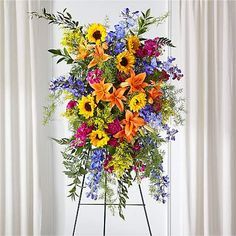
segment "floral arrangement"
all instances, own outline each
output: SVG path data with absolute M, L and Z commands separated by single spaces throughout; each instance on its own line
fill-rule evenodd
M 56 107 L 61 103 L 66 104 L 63 115 L 68 121 L 71 134 L 70 138 L 55 139 L 60 145 L 65 145 L 65 149 L 62 153 L 64 159 L 65 173 L 72 181 L 70 185 L 69 196 L 74 199 L 77 195 L 77 189 L 81 183 L 81 177 L 86 175 L 87 197 L 95 200 L 107 193 L 107 201 L 111 203 L 118 202 L 119 215 L 124 218 L 123 212 L 128 196 L 128 188 L 136 180 L 139 184 L 143 178 L 148 178 L 150 182 L 150 194 L 158 201 L 165 203 L 168 196 L 168 189 L 169 180 L 163 169 L 164 145 L 170 141 L 175 140 L 175 135 L 178 131 L 175 126 L 182 124 L 183 100 L 180 96 L 182 89 L 176 89 L 171 81 L 179 81 L 183 76 L 180 69 L 174 64 L 175 58 L 169 57 L 165 61 L 163 53 L 166 46 L 174 47 L 169 39 L 162 37 L 151 39 L 145 38 L 145 34 L 153 23 L 157 25 L 164 21 L 169 14 L 158 17 L 151 16 L 150 9 L 145 12 L 132 12 L 127 8 L 121 12 L 121 21 L 110 29 L 107 18 L 104 24 L 98 23 L 93 23 L 82 27 L 79 22 L 73 20 L 67 10 L 50 15 L 44 8 L 41 15 L 36 12 L 30 13 L 33 17 L 49 19 L 49 23 L 59 25 L 63 32 L 61 43 L 63 49 L 52 49 L 48 51 L 58 58 L 57 64 L 63 61 L 72 66 L 69 73 L 53 79 L 50 83 L 50 105 L 45 108 L 45 124 L 51 117 Z

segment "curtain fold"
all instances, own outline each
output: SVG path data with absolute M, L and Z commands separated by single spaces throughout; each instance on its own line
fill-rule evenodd
M 236 33 L 236 2 L 232 1 L 184 1 L 180 0 L 179 5 L 180 40 L 181 44 L 180 51 L 185 78 L 186 102 L 187 109 L 186 128 L 186 149 L 184 162 L 186 166 L 181 170 L 185 172 L 184 186 L 186 197 L 186 202 L 182 203 L 185 214 L 182 222 L 184 235 L 236 235 L 236 201 L 235 197 L 236 189 L 236 127 L 235 123 L 236 111 L 236 103 L 235 60 L 236 50 L 234 45 Z M 178 236 L 178 231 L 174 233 Z
M 46 1 L 0 1 L 0 8 L 0 112 L 0 191 L 1 195 L 0 202 L 0 235 L 50 235 L 53 231 L 53 214 L 52 205 L 53 193 L 51 168 L 50 144 L 48 136 L 49 130 L 42 126 L 42 106 L 46 104 L 47 88 L 49 75 L 51 70 L 49 62 L 44 58 L 48 58 L 47 51 L 49 47 L 50 33 L 49 28 L 45 22 L 40 22 L 37 20 L 31 20 L 27 12 L 34 11 L 39 11 L 44 7 L 50 8 L 50 2 Z

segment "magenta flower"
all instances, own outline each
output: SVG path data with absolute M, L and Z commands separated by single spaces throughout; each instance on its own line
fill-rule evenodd
M 108 128 L 107 128 L 106 132 L 112 135 L 114 135 L 120 131 L 122 130 L 122 128 L 118 119 L 115 119 L 113 122 L 108 124 Z
M 77 102 L 73 100 L 72 100 L 68 102 L 66 109 L 73 109 L 77 104 Z
M 160 51 L 158 49 L 158 43 L 157 43 L 159 38 L 158 37 L 154 39 L 149 39 L 145 41 L 143 46 L 137 51 L 137 56 L 139 57 L 143 57 L 147 56 L 151 57 L 152 56 L 158 56 L 160 55 Z
M 110 173 L 112 173 L 114 168 L 113 166 L 108 167 L 109 162 L 112 160 L 112 156 L 111 155 L 107 155 L 104 161 L 103 166 L 104 164 L 104 169 Z
M 85 145 L 86 143 L 87 136 L 90 134 L 93 128 L 94 127 L 89 126 L 85 123 L 82 123 L 80 127 L 78 128 L 76 133 L 74 137 L 76 138 L 71 142 L 72 146 L 77 147 L 81 147 Z
M 102 74 L 103 74 L 102 70 L 101 70 L 97 68 L 95 70 L 89 71 L 86 80 L 87 78 L 87 80 L 90 84 L 99 83 L 102 79 Z
M 110 138 L 109 142 L 108 140 L 108 145 L 113 146 L 111 147 L 115 147 L 119 146 L 119 144 L 118 139 L 114 138 Z

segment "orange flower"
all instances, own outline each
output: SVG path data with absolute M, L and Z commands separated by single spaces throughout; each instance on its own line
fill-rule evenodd
M 130 143 L 133 139 L 136 133 L 133 129 L 133 132 L 129 135 L 127 136 L 124 129 L 118 132 L 118 133 L 113 136 L 116 138 L 118 138 L 122 140 L 125 138 L 127 141 L 128 142 Z
M 145 121 L 141 118 L 139 117 L 138 113 L 132 113 L 131 111 L 127 110 L 125 115 L 125 119 L 121 122 L 124 126 L 125 124 L 124 132 L 120 133 L 121 131 L 116 135 L 113 137 L 118 137 L 122 134 L 124 134 L 126 139 L 131 141 L 135 135 L 139 127 L 144 125 L 145 123 Z
M 144 82 L 145 76 L 146 78 L 146 73 L 142 73 L 135 75 L 135 72 L 131 69 L 130 73 L 130 77 L 123 82 L 121 83 L 121 87 L 126 87 L 130 86 L 130 88 L 129 92 L 131 93 L 136 91 L 140 91 L 145 92 L 144 89 L 148 84 Z
M 110 56 L 109 55 L 104 53 L 104 51 L 103 47 L 96 45 L 94 51 L 90 56 L 94 57 L 93 58 L 90 63 L 89 62 L 88 68 L 90 68 L 98 64 L 100 64 L 110 59 L 112 57 Z
M 96 98 L 97 104 L 100 100 L 107 101 L 108 95 L 109 95 L 109 91 L 112 86 L 112 83 L 106 83 L 106 84 L 104 83 L 105 79 L 104 79 L 98 83 L 90 84 L 90 85 L 94 90 L 93 94 L 94 93 L 96 96 Z
M 109 95 L 107 101 L 110 101 L 110 104 L 112 108 L 115 104 L 121 112 L 124 110 L 124 105 L 122 101 L 123 100 L 125 100 L 125 97 L 123 95 L 126 90 L 126 88 L 118 88 L 117 91 L 115 87 L 113 87 L 113 93 Z
M 154 101 L 154 100 L 161 96 L 162 96 L 163 92 L 162 94 L 161 87 L 161 83 L 163 82 L 160 82 L 156 85 L 158 86 L 153 87 L 152 89 L 148 91 L 149 95 L 148 103 L 149 102 L 151 105 Z

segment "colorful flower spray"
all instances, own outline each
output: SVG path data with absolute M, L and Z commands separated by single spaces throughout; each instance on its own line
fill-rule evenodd
M 127 8 L 121 12 L 121 20 L 111 28 L 97 22 L 84 26 L 72 19 L 71 15 L 65 10 L 61 13 L 51 14 L 44 9 L 41 15 L 33 11 L 32 16 L 48 19 L 49 23 L 59 25 L 63 30 L 63 36 L 61 42 L 63 49 L 49 49 L 51 53 L 58 58 L 58 63 L 63 61 L 72 66 L 68 75 L 53 79 L 50 84 L 50 99 L 52 103 L 46 110 L 46 121 L 50 117 L 58 104 L 66 101 L 66 110 L 63 116 L 68 119 L 69 127 L 72 133 L 70 137 L 57 140 L 59 144 L 66 145 L 63 155 L 66 170 L 65 174 L 72 179 L 70 195 L 74 199 L 77 195 L 77 189 L 80 185 L 80 178 L 87 174 L 86 183 L 88 190 L 86 196 L 95 200 L 105 192 L 112 193 L 108 186 L 113 183 L 117 188 L 117 194 L 107 194 L 108 203 L 115 195 L 119 203 L 119 212 L 122 217 L 127 195 L 127 189 L 135 180 L 139 182 L 144 178 L 148 178 L 150 182 L 150 192 L 154 199 L 163 203 L 167 201 L 169 178 L 164 174 L 163 165 L 164 153 L 161 148 L 169 141 L 174 141 L 178 131 L 175 126 L 182 124 L 183 100 L 180 96 L 181 90 L 175 88 L 174 83 L 183 77 L 181 70 L 174 64 L 175 58 L 169 56 L 165 61 L 163 53 L 166 46 L 173 47 L 171 40 L 159 36 L 152 39 L 145 38 L 150 24 L 160 24 L 168 16 L 155 17 L 151 16 L 150 9 L 145 12 L 131 11 Z M 104 185 L 104 175 L 109 183 Z

